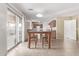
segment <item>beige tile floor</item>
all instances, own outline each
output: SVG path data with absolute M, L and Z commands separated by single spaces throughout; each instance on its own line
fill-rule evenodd
M 70 40 L 60 40 L 56 39 L 58 40 L 54 40 L 50 41 L 52 42 L 51 46 L 52 44 L 52 48 L 50 49 L 47 48 L 47 45 L 45 45 L 45 49 L 44 47 L 43 49 L 40 42 L 37 46 L 37 48 L 33 48 L 34 45 L 32 43 L 32 47 L 30 50 L 27 46 L 27 42 L 22 43 L 20 44 L 7 54 L 7 56 L 79 56 L 79 42 L 78 41 Z

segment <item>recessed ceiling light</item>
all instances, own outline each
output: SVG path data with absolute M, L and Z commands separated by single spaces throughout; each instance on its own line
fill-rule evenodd
M 43 17 L 43 15 L 39 13 L 35 16 L 39 17 Z
M 34 9 L 27 9 L 31 11 Z

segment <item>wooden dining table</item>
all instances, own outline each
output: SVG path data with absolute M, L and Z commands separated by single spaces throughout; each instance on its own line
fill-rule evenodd
M 28 31 L 28 48 L 30 48 L 31 44 L 31 38 L 30 40 L 31 34 L 44 34 L 48 35 L 48 48 L 51 48 L 51 30 L 40 30 L 32 29 Z

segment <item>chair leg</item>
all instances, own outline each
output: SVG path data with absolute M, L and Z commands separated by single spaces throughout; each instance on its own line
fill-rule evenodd
M 44 48 L 44 39 L 42 39 L 42 48 Z
M 37 41 L 38 41 L 36 38 L 35 43 L 35 49 L 37 45 Z
M 44 48 L 44 45 L 47 44 L 48 44 L 48 40 L 44 39 L 42 41 L 42 48 Z

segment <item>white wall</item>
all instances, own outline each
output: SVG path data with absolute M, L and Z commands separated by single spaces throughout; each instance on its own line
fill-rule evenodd
M 6 23 L 7 17 L 6 19 L 7 13 L 6 14 L 7 9 L 6 11 L 6 5 L 4 4 L 0 4 L 0 56 L 6 55 L 7 49 L 7 45 L 6 41 L 7 43 L 6 39 L 7 41 L 6 34 Z
M 56 39 L 64 39 L 64 19 L 62 17 L 58 17 L 56 21 L 56 29 L 57 27 L 56 32 Z
M 78 15 L 77 22 L 77 40 L 79 40 L 79 17 Z
M 27 36 L 27 29 L 30 29 L 30 21 L 28 21 L 25 17 L 24 24 L 25 22 L 24 27 L 24 33 L 25 37 L 24 35 L 25 41 L 26 41 L 28 37 Z

